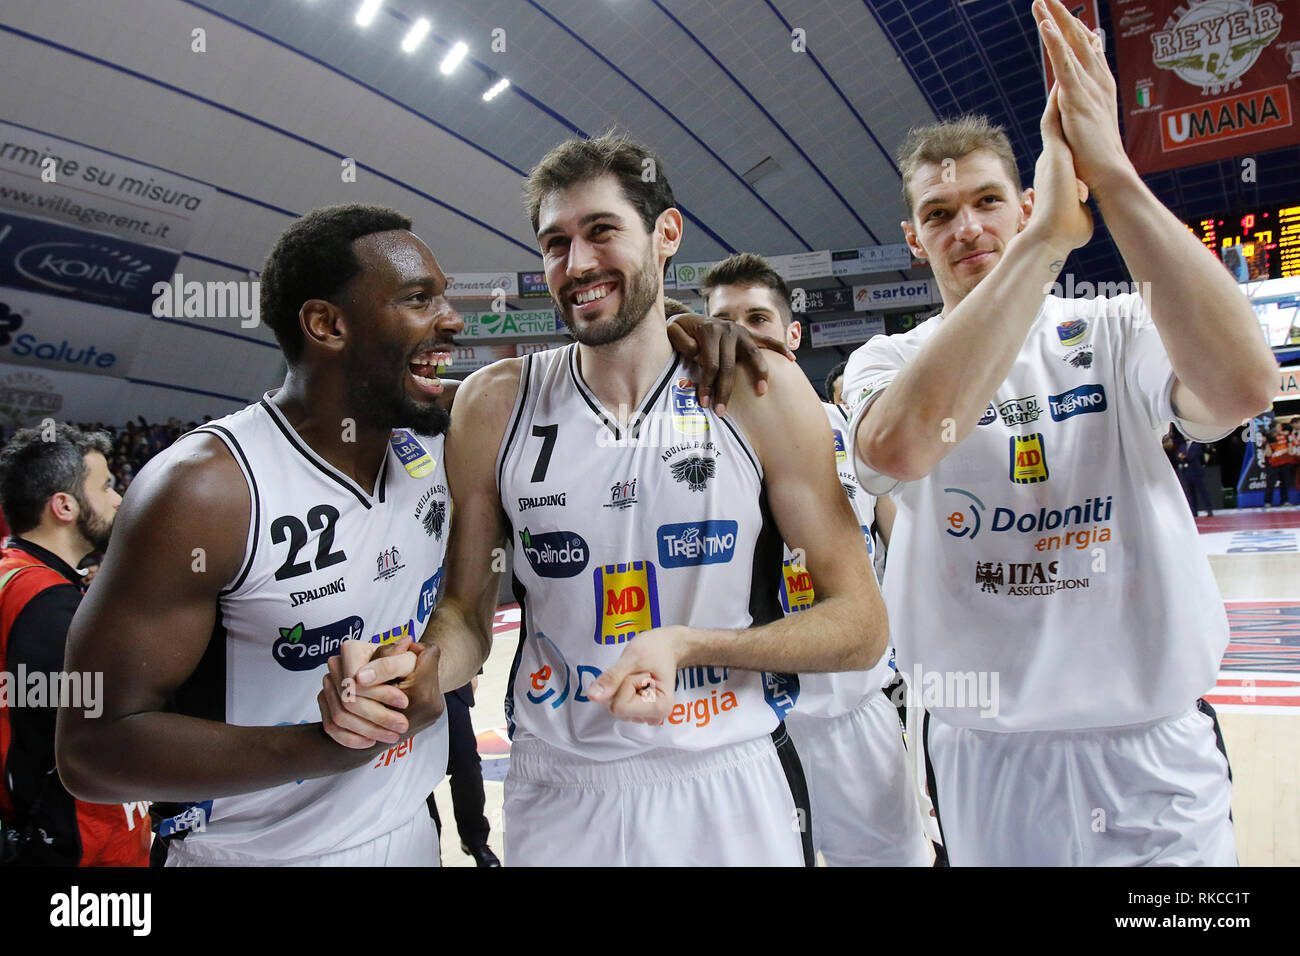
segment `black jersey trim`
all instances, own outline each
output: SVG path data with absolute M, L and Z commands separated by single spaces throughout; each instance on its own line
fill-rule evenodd
M 370 497 L 354 482 L 324 462 L 307 446 L 274 406 L 265 397 L 258 403 L 265 407 L 271 419 L 291 445 L 317 470 L 352 493 L 367 510 L 372 508 Z M 389 450 L 385 447 L 385 461 Z
M 753 468 L 760 483 L 764 483 L 764 474 L 760 463 L 748 442 L 735 425 L 728 419 L 714 416 L 730 431 L 743 450 Z
M 617 421 L 611 418 L 595 399 L 583 379 L 577 366 L 577 343 L 569 346 L 570 351 L 567 360 L 570 373 L 579 394 L 592 411 L 613 435 L 616 441 L 622 440 L 621 429 Z
M 831 405 L 840 415 L 843 419 L 846 426 L 850 420 L 850 415 L 847 407 L 841 404 L 827 403 Z
M 812 833 L 812 813 L 810 793 L 797 749 L 783 722 L 770 734 L 798 814 L 802 817 L 800 833 L 803 854 L 806 867 L 815 867 L 815 852 Z
M 391 440 L 390 445 L 385 450 L 385 455 L 380 466 L 380 471 L 377 482 L 378 503 L 385 503 L 386 487 L 386 483 L 389 470 L 388 463 L 391 451 Z
M 513 741 L 516 725 L 514 717 L 514 688 L 516 678 L 521 662 L 523 650 L 528 637 L 528 625 L 526 599 L 526 588 L 516 575 L 512 575 L 512 591 L 520 609 L 521 619 L 519 639 L 509 674 L 505 697 L 505 714 L 507 718 L 508 737 Z
M 659 381 L 649 394 L 631 424 L 630 437 L 634 438 L 638 437 L 641 425 L 658 401 L 664 390 L 675 376 L 680 364 L 681 360 L 679 355 L 674 354 L 674 360 L 669 366 Z
M 926 710 L 923 714 L 921 739 L 922 753 L 924 758 L 926 777 L 926 784 L 934 814 L 936 824 L 939 830 L 940 838 L 945 849 L 944 860 L 942 864 L 936 859 L 936 866 L 947 865 L 947 854 L 946 849 L 947 839 L 943 829 L 936 775 L 931 761 L 928 737 L 931 715 Z
M 524 356 L 523 370 L 517 392 L 516 401 L 504 442 L 499 450 L 496 473 L 499 495 L 504 485 L 504 467 L 523 418 L 524 410 L 528 403 L 533 361 L 535 353 L 530 353 Z
M 784 542 L 771 510 L 766 483 L 761 488 L 759 500 L 760 525 L 753 552 L 749 600 L 749 612 L 752 620 L 751 627 L 757 627 L 780 619 L 785 615 L 780 603 L 784 557 Z
M 210 424 L 195 430 L 194 434 L 204 432 L 210 434 L 219 433 L 218 437 L 234 451 L 252 493 L 253 502 L 251 543 L 240 571 L 233 583 L 219 592 L 222 596 L 232 593 L 241 587 L 251 569 L 255 556 L 261 527 L 260 522 L 260 494 L 255 476 L 244 450 L 233 434 L 225 426 Z
M 595 415 L 612 433 L 616 441 L 624 440 L 624 436 L 618 423 L 605 410 L 597 400 L 582 376 L 577 364 L 577 342 L 570 347 L 568 359 L 569 370 L 580 395 Z M 636 414 L 630 420 L 629 437 L 635 438 L 641 425 L 675 374 L 681 361 L 680 356 L 674 353 L 672 359 L 638 407 Z

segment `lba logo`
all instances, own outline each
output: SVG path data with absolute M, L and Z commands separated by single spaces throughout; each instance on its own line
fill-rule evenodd
M 597 622 L 594 640 L 599 645 L 614 645 L 624 643 L 640 633 L 660 626 L 656 576 L 654 563 L 647 561 L 633 562 L 598 566 L 593 573 Z

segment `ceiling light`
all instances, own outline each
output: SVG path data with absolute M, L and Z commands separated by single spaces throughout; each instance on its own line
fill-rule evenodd
M 367 26 L 371 23 L 382 4 L 382 0 L 363 0 L 355 18 L 358 25 L 363 27 Z
M 405 36 L 401 44 L 401 48 L 404 52 L 409 54 L 418 48 L 430 30 L 431 24 L 427 18 L 420 17 L 411 27 Z
M 440 66 L 440 71 L 445 75 L 450 75 L 457 67 L 464 58 L 468 51 L 468 47 L 464 42 L 458 41 L 451 49 L 443 60 Z
M 506 78 L 502 77 L 490 88 L 484 92 L 482 99 L 485 101 L 490 101 L 510 86 L 510 81 Z

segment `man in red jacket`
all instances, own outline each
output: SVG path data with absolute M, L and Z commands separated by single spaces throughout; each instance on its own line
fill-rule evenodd
M 120 499 L 105 460 L 111 446 L 107 436 L 47 420 L 41 427 L 18 431 L 0 453 L 0 505 L 12 530 L 10 546 L 0 551 L 0 769 L 0 818 L 6 831 L 3 852 L 16 853 L 18 863 L 53 865 L 147 865 L 150 837 L 147 803 L 100 805 L 74 799 L 62 785 L 55 766 L 55 722 L 58 705 L 82 706 L 89 715 L 102 705 L 102 685 L 91 675 L 67 675 L 62 672 L 68 628 L 81 599 L 81 575 L 75 568 L 87 554 L 105 548 Z

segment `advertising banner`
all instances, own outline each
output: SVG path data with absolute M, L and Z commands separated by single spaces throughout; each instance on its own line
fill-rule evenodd
M 461 313 L 464 323 L 464 331 L 456 338 L 465 339 L 508 338 L 526 336 L 556 335 L 564 332 L 564 326 L 553 310 L 526 310 L 502 313 Z
M 1254 154 L 1300 142 L 1300 12 L 1295 3 L 1278 0 L 1113 0 L 1112 7 L 1126 149 L 1139 173 L 1146 174 L 1189 165 Z M 1254 167 L 1243 166 L 1242 177 L 1254 177 Z
M 863 342 L 885 332 L 883 316 L 870 315 L 811 323 L 812 344 L 814 348 Z
M 838 276 L 900 270 L 904 271 L 912 267 L 912 258 L 910 250 L 906 243 L 898 243 L 876 246 L 862 247 L 831 252 L 830 275 Z
M 211 206 L 217 194 L 213 188 L 178 174 L 121 158 L 44 133 L 0 121 L 0 209 L 72 225 L 121 238 L 180 251 L 185 249 L 197 217 Z
M 927 305 L 933 302 L 941 301 L 937 287 L 931 278 L 888 283 L 857 286 L 853 287 L 854 307 L 857 311 L 880 310 L 919 305 Z
M 154 283 L 169 281 L 179 260 L 179 252 L 0 211 L 0 286 L 7 286 L 138 313 L 151 314 Z
M 0 288 L 0 362 L 109 376 L 123 377 L 128 375 L 152 320 L 137 314 L 80 301 L 73 301 L 11 288 Z
M 454 274 L 446 274 L 447 284 L 445 294 L 446 298 L 463 298 L 490 299 L 503 294 L 508 297 L 515 297 L 519 293 L 517 274 L 513 272 L 471 273 L 458 272 Z

